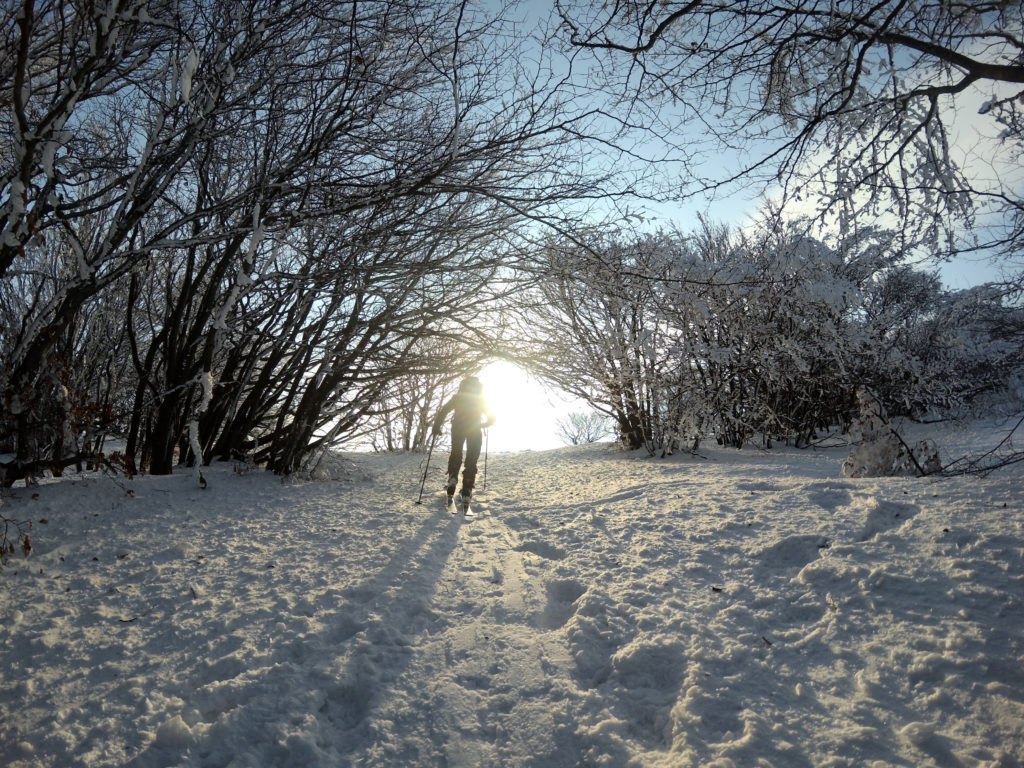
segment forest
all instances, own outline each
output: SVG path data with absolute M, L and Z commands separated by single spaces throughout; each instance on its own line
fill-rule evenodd
M 992 407 L 1019 408 L 1024 395 L 1024 175 L 1024 10 L 1015 3 L 785 2 L 506 2 L 247 0 L 19 0 L 0 10 L 0 484 L 101 460 L 135 475 L 237 458 L 282 475 L 304 471 L 328 450 L 370 437 L 390 450 L 417 450 L 429 440 L 429 419 L 460 378 L 496 358 L 512 361 L 610 417 L 623 446 L 660 455 L 699 448 L 702 439 L 728 446 L 811 445 L 821 432 L 849 426 L 864 387 L 892 414 L 922 420 L 957 418 Z M 942 284 L 941 264 L 979 257 L 1000 268 L 1003 279 L 956 290 Z M 753 212 L 742 220 L 721 202 L 739 191 L 754 195 Z

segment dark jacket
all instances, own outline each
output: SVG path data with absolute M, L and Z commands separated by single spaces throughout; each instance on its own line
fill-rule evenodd
M 454 411 L 452 422 L 452 434 L 465 434 L 474 429 L 485 428 L 491 426 L 495 420 L 487 405 L 485 398 L 480 394 L 463 391 L 459 391 L 444 405 L 438 413 L 433 423 L 434 432 L 440 431 L 443 422 L 448 413 Z

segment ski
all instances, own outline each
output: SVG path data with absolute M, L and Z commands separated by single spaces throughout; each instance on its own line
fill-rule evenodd
M 460 496 L 450 495 L 446 493 L 446 511 L 453 516 L 457 514 L 461 511 L 464 516 L 468 518 L 473 518 L 477 516 L 476 511 L 472 508 L 471 501 Z

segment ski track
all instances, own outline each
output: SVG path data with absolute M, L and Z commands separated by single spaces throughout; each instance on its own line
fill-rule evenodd
M 408 499 L 422 472 L 422 456 L 355 457 L 366 473 L 354 482 L 285 484 L 261 473 L 242 477 L 211 469 L 211 489 L 199 491 L 186 476 L 138 479 L 132 496 L 102 477 L 15 491 L 7 505 L 43 519 L 34 560 L 4 572 L 0 762 L 11 768 L 86 766 L 241 768 L 248 766 L 987 766 L 1005 768 L 1024 762 L 1024 552 L 1020 484 L 996 481 L 846 480 L 837 477 L 841 454 L 723 453 L 713 461 L 688 456 L 662 462 L 590 447 L 490 457 L 489 487 L 475 498 L 476 519 L 446 513 L 441 492 L 428 488 L 420 507 Z

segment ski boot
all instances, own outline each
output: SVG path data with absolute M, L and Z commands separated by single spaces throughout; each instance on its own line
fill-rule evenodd
M 449 477 L 445 488 L 446 496 L 446 507 L 453 515 L 455 512 L 455 493 L 457 481 L 457 478 Z

